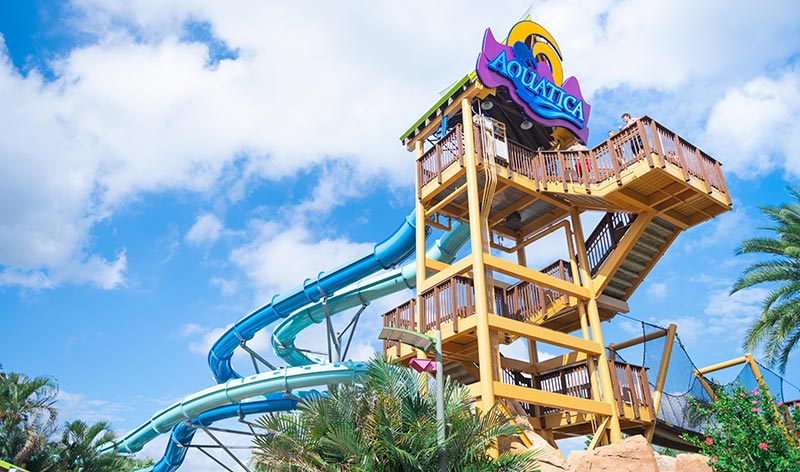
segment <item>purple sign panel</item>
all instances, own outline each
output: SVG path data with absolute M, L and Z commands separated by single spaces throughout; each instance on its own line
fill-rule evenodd
M 510 47 L 496 41 L 488 28 L 484 36 L 482 52 L 478 56 L 476 70 L 479 80 L 488 88 L 503 87 L 507 89 L 513 101 L 521 107 L 526 115 L 532 120 L 546 126 L 557 126 L 565 128 L 574 133 L 582 143 L 587 143 L 589 129 L 587 125 L 591 107 L 584 100 L 576 77 L 570 77 L 560 86 L 554 83 L 552 72 L 547 62 L 538 61 L 534 58 L 530 48 L 521 42 L 517 42 Z

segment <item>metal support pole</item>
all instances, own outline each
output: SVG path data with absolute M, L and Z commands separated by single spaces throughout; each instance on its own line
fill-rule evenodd
M 199 427 L 218 445 L 239 465 L 247 472 L 251 472 L 249 468 L 235 455 L 214 435 L 209 431 L 208 427 Z
M 439 472 L 447 472 L 445 443 L 446 439 L 444 397 L 444 380 L 442 354 L 442 340 L 441 331 L 437 329 L 435 332 L 436 344 L 436 404 L 437 426 L 437 439 L 440 450 L 439 457 Z
M 336 336 L 329 311 L 327 307 L 327 296 L 322 300 L 322 305 L 326 320 L 328 336 L 328 350 L 329 362 L 340 362 L 341 358 L 341 348 L 338 337 Z M 333 349 L 331 348 L 333 343 Z

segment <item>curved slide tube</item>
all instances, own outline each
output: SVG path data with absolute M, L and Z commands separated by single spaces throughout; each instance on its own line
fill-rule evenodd
M 306 279 L 303 284 L 282 295 L 276 295 L 271 302 L 240 319 L 217 340 L 209 352 L 208 361 L 214 377 L 218 383 L 242 376 L 232 368 L 231 361 L 234 350 L 244 341 L 251 339 L 259 330 L 302 307 L 316 302 L 340 289 L 366 277 L 379 270 L 391 268 L 401 262 L 413 252 L 415 247 L 415 215 L 413 211 L 392 235 L 383 241 L 375 245 L 373 251 L 328 273 L 321 273 L 314 279 Z
M 202 413 L 192 420 L 187 422 L 182 422 L 173 427 L 164 455 L 154 466 L 144 469 L 138 469 L 142 472 L 174 472 L 182 465 L 192 440 L 199 427 L 210 426 L 215 422 L 226 419 L 236 417 L 242 418 L 248 415 L 291 410 L 296 408 L 298 403 L 306 398 L 321 395 L 317 390 L 300 392 L 295 396 L 289 397 L 284 393 L 276 393 L 267 395 L 265 400 L 241 402 L 234 404 L 221 406 Z
M 358 280 L 349 290 L 328 300 L 328 312 L 333 315 L 364 302 L 368 302 L 406 288 L 414 288 L 416 280 L 416 265 L 411 263 L 377 280 L 365 283 L 361 279 L 380 269 L 390 267 L 402 261 L 414 248 L 415 231 L 414 218 L 411 214 L 393 235 L 375 246 L 372 253 L 327 274 L 320 274 L 313 283 L 307 279 L 303 285 L 281 297 L 275 296 L 272 302 L 246 316 L 217 341 L 209 354 L 209 360 L 223 361 L 218 364 L 234 378 L 241 377 L 230 367 L 230 358 L 240 339 L 249 339 L 260 329 L 275 321 L 302 294 L 308 294 L 315 283 L 320 295 L 343 285 L 342 280 Z M 336 369 L 335 377 L 340 380 L 327 379 L 324 384 L 357 381 L 363 373 L 363 364 L 344 363 L 319 365 L 299 373 L 293 368 L 252 376 L 242 380 L 244 384 L 263 381 L 265 376 L 272 380 L 272 389 L 276 378 L 284 379 L 284 393 L 269 395 L 266 400 L 229 403 L 223 406 L 211 407 L 208 402 L 220 399 L 212 395 L 210 400 L 198 401 L 216 388 L 208 389 L 193 395 L 157 414 L 146 423 L 113 444 L 102 446 L 104 451 L 115 449 L 121 452 L 134 452 L 162 432 L 177 418 L 164 456 L 151 470 L 158 472 L 173 472 L 182 464 L 187 448 L 197 430 L 182 420 L 187 419 L 192 425 L 207 426 L 216 421 L 239 415 L 292 410 L 298 405 L 296 398 L 287 398 L 285 393 L 294 388 L 323 385 L 320 370 Z M 455 222 L 453 228 L 432 246 L 427 255 L 431 259 L 452 262 L 457 252 L 468 240 L 468 226 Z M 281 326 L 292 326 L 282 332 L 291 334 L 291 338 L 283 341 L 293 344 L 297 333 L 314 323 L 319 323 L 323 318 L 312 315 L 315 306 L 293 312 Z M 232 336 L 236 340 L 226 357 L 220 354 L 224 339 Z M 286 358 L 290 365 L 308 364 L 312 361 L 301 354 L 298 359 Z M 230 379 L 225 385 L 225 396 L 230 402 L 226 387 L 236 383 Z M 341 371 L 341 366 L 353 366 L 349 374 Z M 265 394 L 258 390 L 244 398 Z M 316 308 L 324 315 L 321 302 L 317 302 Z M 298 352 L 284 348 L 279 352 Z M 313 291 L 307 299 L 314 299 Z M 245 326 L 253 331 L 248 334 Z M 303 397 L 308 392 L 299 392 Z
M 295 347 L 295 340 L 298 333 L 312 325 L 325 321 L 325 308 L 333 316 L 347 310 L 408 288 L 413 289 L 416 285 L 416 264 L 412 262 L 375 280 L 369 281 L 360 281 L 338 294 L 327 300 L 325 307 L 320 302 L 294 312 L 283 321 L 273 330 L 272 343 L 274 352 L 290 365 L 308 365 L 316 363 Z M 469 239 L 469 225 L 455 221 L 450 231 L 441 236 L 427 252 L 427 258 L 450 264 L 454 261 L 457 253 Z
M 244 400 L 254 397 L 279 392 L 289 392 L 294 389 L 309 388 L 324 385 L 358 381 L 366 374 L 366 367 L 365 363 L 344 362 L 340 363 L 288 368 L 230 380 L 193 394 L 157 413 L 148 421 L 118 440 L 104 445 L 97 449 L 99 453 L 115 450 L 122 453 L 134 453 L 140 451 L 145 444 L 176 425 L 186 420 L 193 420 L 212 409 L 226 405 L 235 405 Z
M 329 312 L 332 316 L 346 310 L 396 292 L 405 288 L 413 289 L 416 284 L 416 263 L 410 263 L 375 281 L 367 282 L 359 281 L 350 288 L 328 300 L 327 305 Z M 324 318 L 323 305 L 319 302 L 314 305 L 294 312 L 274 330 L 273 343 L 276 353 L 293 366 L 314 364 L 312 360 L 296 350 L 282 346 L 293 346 L 297 334 L 314 323 L 320 323 Z M 269 395 L 266 400 L 227 405 L 204 412 L 191 421 L 191 425 L 208 426 L 217 421 L 237 416 L 289 410 L 295 409 L 298 402 L 296 398 L 287 398 L 284 393 Z M 174 426 L 164 456 L 150 469 L 154 472 L 174 472 L 179 468 L 183 461 L 196 429 L 185 422 L 181 422 Z M 469 226 L 460 222 L 454 222 L 452 229 L 435 242 L 427 252 L 428 258 L 448 263 L 452 262 L 460 248 L 469 240 Z M 313 390 L 312 392 L 297 392 L 301 398 L 320 394 Z

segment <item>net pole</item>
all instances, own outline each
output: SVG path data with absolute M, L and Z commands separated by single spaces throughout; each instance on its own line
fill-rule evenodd
M 673 322 L 668 327 L 666 337 L 665 345 L 661 360 L 652 398 L 653 398 L 653 409 L 655 417 L 652 423 L 645 428 L 645 438 L 651 443 L 654 434 L 660 407 L 669 364 L 672 355 L 672 351 L 675 339 L 677 327 Z

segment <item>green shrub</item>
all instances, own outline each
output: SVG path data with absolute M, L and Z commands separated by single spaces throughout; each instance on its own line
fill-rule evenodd
M 700 448 L 700 452 L 709 457 L 709 464 L 718 472 L 749 472 L 758 471 L 781 472 L 800 472 L 800 453 L 794 437 L 788 436 L 782 421 L 776 415 L 772 398 L 758 389 L 749 391 L 741 387 L 737 387 L 730 391 L 717 389 L 717 400 L 710 403 L 690 399 L 692 411 L 700 417 L 703 437 L 684 437 Z

